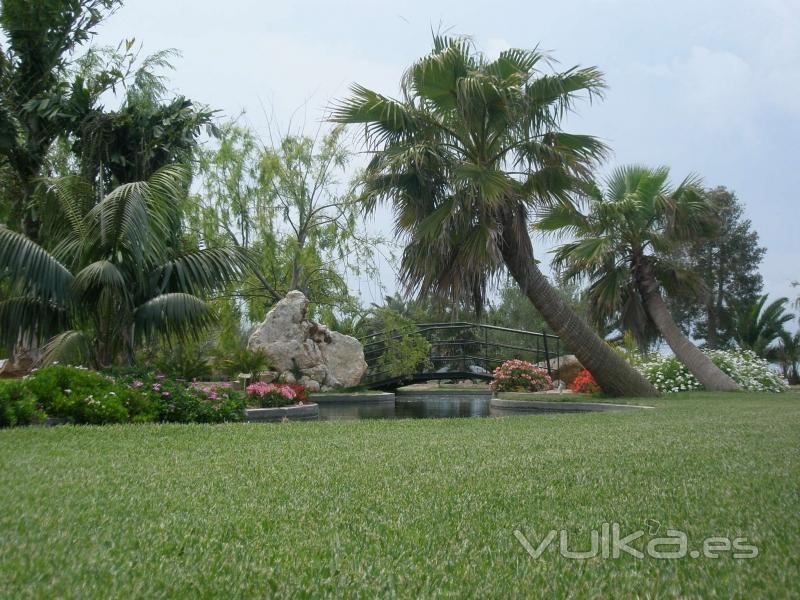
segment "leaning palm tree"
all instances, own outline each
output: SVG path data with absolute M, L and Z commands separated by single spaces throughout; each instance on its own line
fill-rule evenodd
M 734 314 L 734 340 L 739 347 L 750 350 L 763 357 L 767 357 L 775 348 L 775 343 L 784 339 L 786 335 L 785 324 L 794 319 L 794 315 L 786 312 L 786 306 L 789 302 L 789 298 L 783 297 L 767 304 L 768 295 L 764 294 L 753 303 L 736 307 Z
M 12 294 L 0 303 L 0 342 L 9 345 L 46 343 L 42 351 L 45 362 L 64 359 L 103 367 L 112 364 L 116 358 L 132 359 L 135 344 L 161 335 L 179 339 L 196 336 L 213 318 L 212 311 L 201 295 L 231 283 L 248 268 L 248 258 L 235 248 L 182 249 L 178 232 L 180 228 L 179 199 L 185 191 L 186 170 L 171 165 L 154 173 L 148 181 L 124 184 L 95 203 L 93 186 L 75 177 L 55 181 L 53 188 L 62 217 L 60 227 L 54 227 L 54 239 L 47 250 L 21 234 L 0 226 L 0 275 L 7 280 Z
M 649 169 L 641 166 L 626 166 L 615 170 L 608 179 L 606 195 L 594 194 L 587 215 L 565 205 L 554 206 L 543 212 L 537 226 L 538 230 L 571 235 L 576 239 L 555 249 L 555 265 L 562 270 L 562 276 L 568 281 L 588 277 L 590 306 L 596 320 L 602 323 L 620 314 L 623 327 L 633 332 L 642 341 L 651 322 L 676 355 L 706 389 L 717 391 L 739 390 L 738 384 L 721 370 L 686 337 L 672 317 L 662 294 L 664 289 L 669 293 L 692 284 L 693 273 L 667 258 L 681 243 L 709 234 L 714 222 L 711 206 L 703 195 L 698 178 L 688 177 L 674 189 L 670 185 L 668 168 Z
M 368 212 L 383 200 L 393 203 L 397 236 L 408 240 L 401 262 L 401 278 L 408 292 L 482 306 L 488 284 L 507 268 L 528 298 L 608 393 L 619 395 L 656 395 L 655 389 L 576 315 L 537 267 L 529 232 L 530 217 L 535 206 L 568 202 L 587 185 L 592 167 L 605 155 L 606 147 L 594 137 L 564 133 L 559 126 L 562 118 L 581 96 L 596 97 L 604 90 L 603 75 L 595 68 L 574 68 L 564 72 L 543 73 L 542 67 L 549 64 L 548 56 L 536 50 L 506 50 L 493 62 L 475 51 L 468 39 L 435 36 L 433 51 L 412 65 L 402 80 L 402 99 L 395 100 L 355 84 L 350 97 L 333 108 L 332 122 L 364 125 L 364 138 L 373 156 L 365 172 L 363 195 Z

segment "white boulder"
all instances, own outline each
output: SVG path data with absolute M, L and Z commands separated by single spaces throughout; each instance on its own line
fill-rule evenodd
M 309 302 L 302 292 L 294 290 L 290 292 L 269 311 L 264 320 L 251 335 L 248 345 L 252 350 L 263 350 L 279 373 L 281 380 L 288 382 L 298 380 L 310 390 L 318 390 L 322 388 L 351 387 L 358 385 L 367 368 L 362 345 L 355 338 L 330 330 L 326 327 L 305 319 Z

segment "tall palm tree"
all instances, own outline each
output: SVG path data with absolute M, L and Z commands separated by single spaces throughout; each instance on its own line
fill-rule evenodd
M 111 365 L 119 357 L 130 361 L 136 343 L 160 335 L 182 338 L 195 336 L 214 316 L 201 295 L 231 283 L 248 268 L 248 257 L 232 248 L 182 249 L 178 236 L 180 215 L 178 198 L 185 193 L 186 170 L 170 165 L 155 172 L 148 181 L 123 184 L 94 204 L 94 187 L 76 177 L 55 181 L 54 189 L 63 218 L 63 227 L 47 250 L 21 234 L 0 226 L 0 276 L 8 280 L 12 294 L 0 303 L 0 344 L 13 345 L 22 342 L 48 341 L 44 348 L 44 361 L 66 358 L 82 362 L 87 360 L 100 367 Z
M 584 323 L 550 284 L 534 260 L 529 228 L 532 209 L 543 204 L 571 203 L 573 195 L 585 188 L 592 167 L 606 152 L 605 146 L 594 137 L 564 133 L 559 122 L 580 97 L 596 98 L 604 89 L 603 75 L 595 68 L 573 68 L 563 72 L 543 73 L 550 57 L 537 50 L 508 49 L 492 62 L 474 50 L 468 39 L 434 36 L 433 51 L 412 65 L 402 80 L 402 99 L 396 100 L 354 84 L 351 97 L 333 107 L 332 122 L 364 125 L 365 142 L 373 155 L 365 174 L 363 196 L 370 211 L 381 201 L 390 201 L 394 206 L 396 234 L 408 240 L 401 262 L 401 278 L 408 291 L 482 306 L 488 283 L 507 268 L 525 294 L 608 393 L 619 395 L 654 395 L 658 392 Z
M 678 357 L 706 389 L 718 391 L 739 390 L 738 384 L 722 371 L 685 336 L 672 317 L 662 295 L 662 289 L 672 291 L 692 283 L 692 274 L 666 257 L 680 243 L 709 234 L 713 225 L 713 212 L 702 192 L 699 179 L 690 176 L 674 189 L 669 184 L 669 170 L 663 167 L 655 169 L 638 166 L 627 166 L 616 169 L 608 179 L 606 194 L 593 194 L 588 214 L 584 214 L 567 205 L 554 206 L 543 212 L 537 226 L 538 230 L 572 235 L 576 239 L 555 249 L 555 264 L 563 269 L 563 276 L 569 280 L 588 276 L 590 305 L 595 318 L 602 323 L 620 313 L 622 325 L 644 339 L 648 323 L 652 323 Z
M 786 312 L 786 306 L 789 302 L 788 298 L 783 297 L 767 304 L 768 296 L 765 294 L 752 304 L 737 307 L 734 316 L 734 339 L 740 347 L 751 350 L 760 356 L 765 357 L 774 349 L 774 344 L 779 340 L 785 339 L 786 332 L 784 326 L 788 322 L 794 319 L 794 315 Z

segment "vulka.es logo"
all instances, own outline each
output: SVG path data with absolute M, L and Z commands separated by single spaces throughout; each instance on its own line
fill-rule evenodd
M 568 530 L 550 530 L 547 534 L 535 547 L 520 530 L 515 530 L 514 535 L 531 557 L 538 560 L 558 537 L 558 551 L 561 556 L 568 559 L 583 560 L 599 557 L 617 559 L 624 553 L 641 560 L 646 556 L 656 559 L 678 559 L 687 557 L 696 558 L 703 557 L 711 559 L 719 558 L 724 554 L 731 552 L 734 559 L 751 559 L 757 557 L 759 552 L 757 547 L 747 543 L 747 538 L 710 537 L 703 540 L 702 550 L 694 549 L 690 550 L 687 533 L 679 530 L 667 529 L 665 537 L 654 537 L 648 540 L 642 551 L 632 545 L 646 535 L 645 530 L 638 530 L 623 536 L 619 523 L 602 523 L 600 530 L 590 531 L 590 548 L 578 549 L 578 543 L 570 543 Z M 661 524 L 649 518 L 647 524 L 651 535 L 656 535 Z

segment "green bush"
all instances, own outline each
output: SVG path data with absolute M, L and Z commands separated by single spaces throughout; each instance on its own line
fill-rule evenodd
M 88 424 L 121 423 L 129 420 L 129 414 L 117 392 L 114 380 L 102 374 L 84 368 L 56 365 L 36 370 L 24 380 L 26 388 L 37 400 L 42 409 L 51 417 L 63 418 L 73 423 Z
M 0 381 L 0 427 L 8 427 L 29 425 L 41 422 L 47 417 L 39 407 L 36 398 L 27 388 L 23 380 Z
M 377 370 L 393 377 L 402 377 L 432 366 L 429 356 L 432 345 L 419 333 L 416 325 L 409 319 L 391 309 L 382 308 L 375 311 L 377 318 L 382 325 L 382 333 L 385 340 L 385 347 L 377 362 Z

